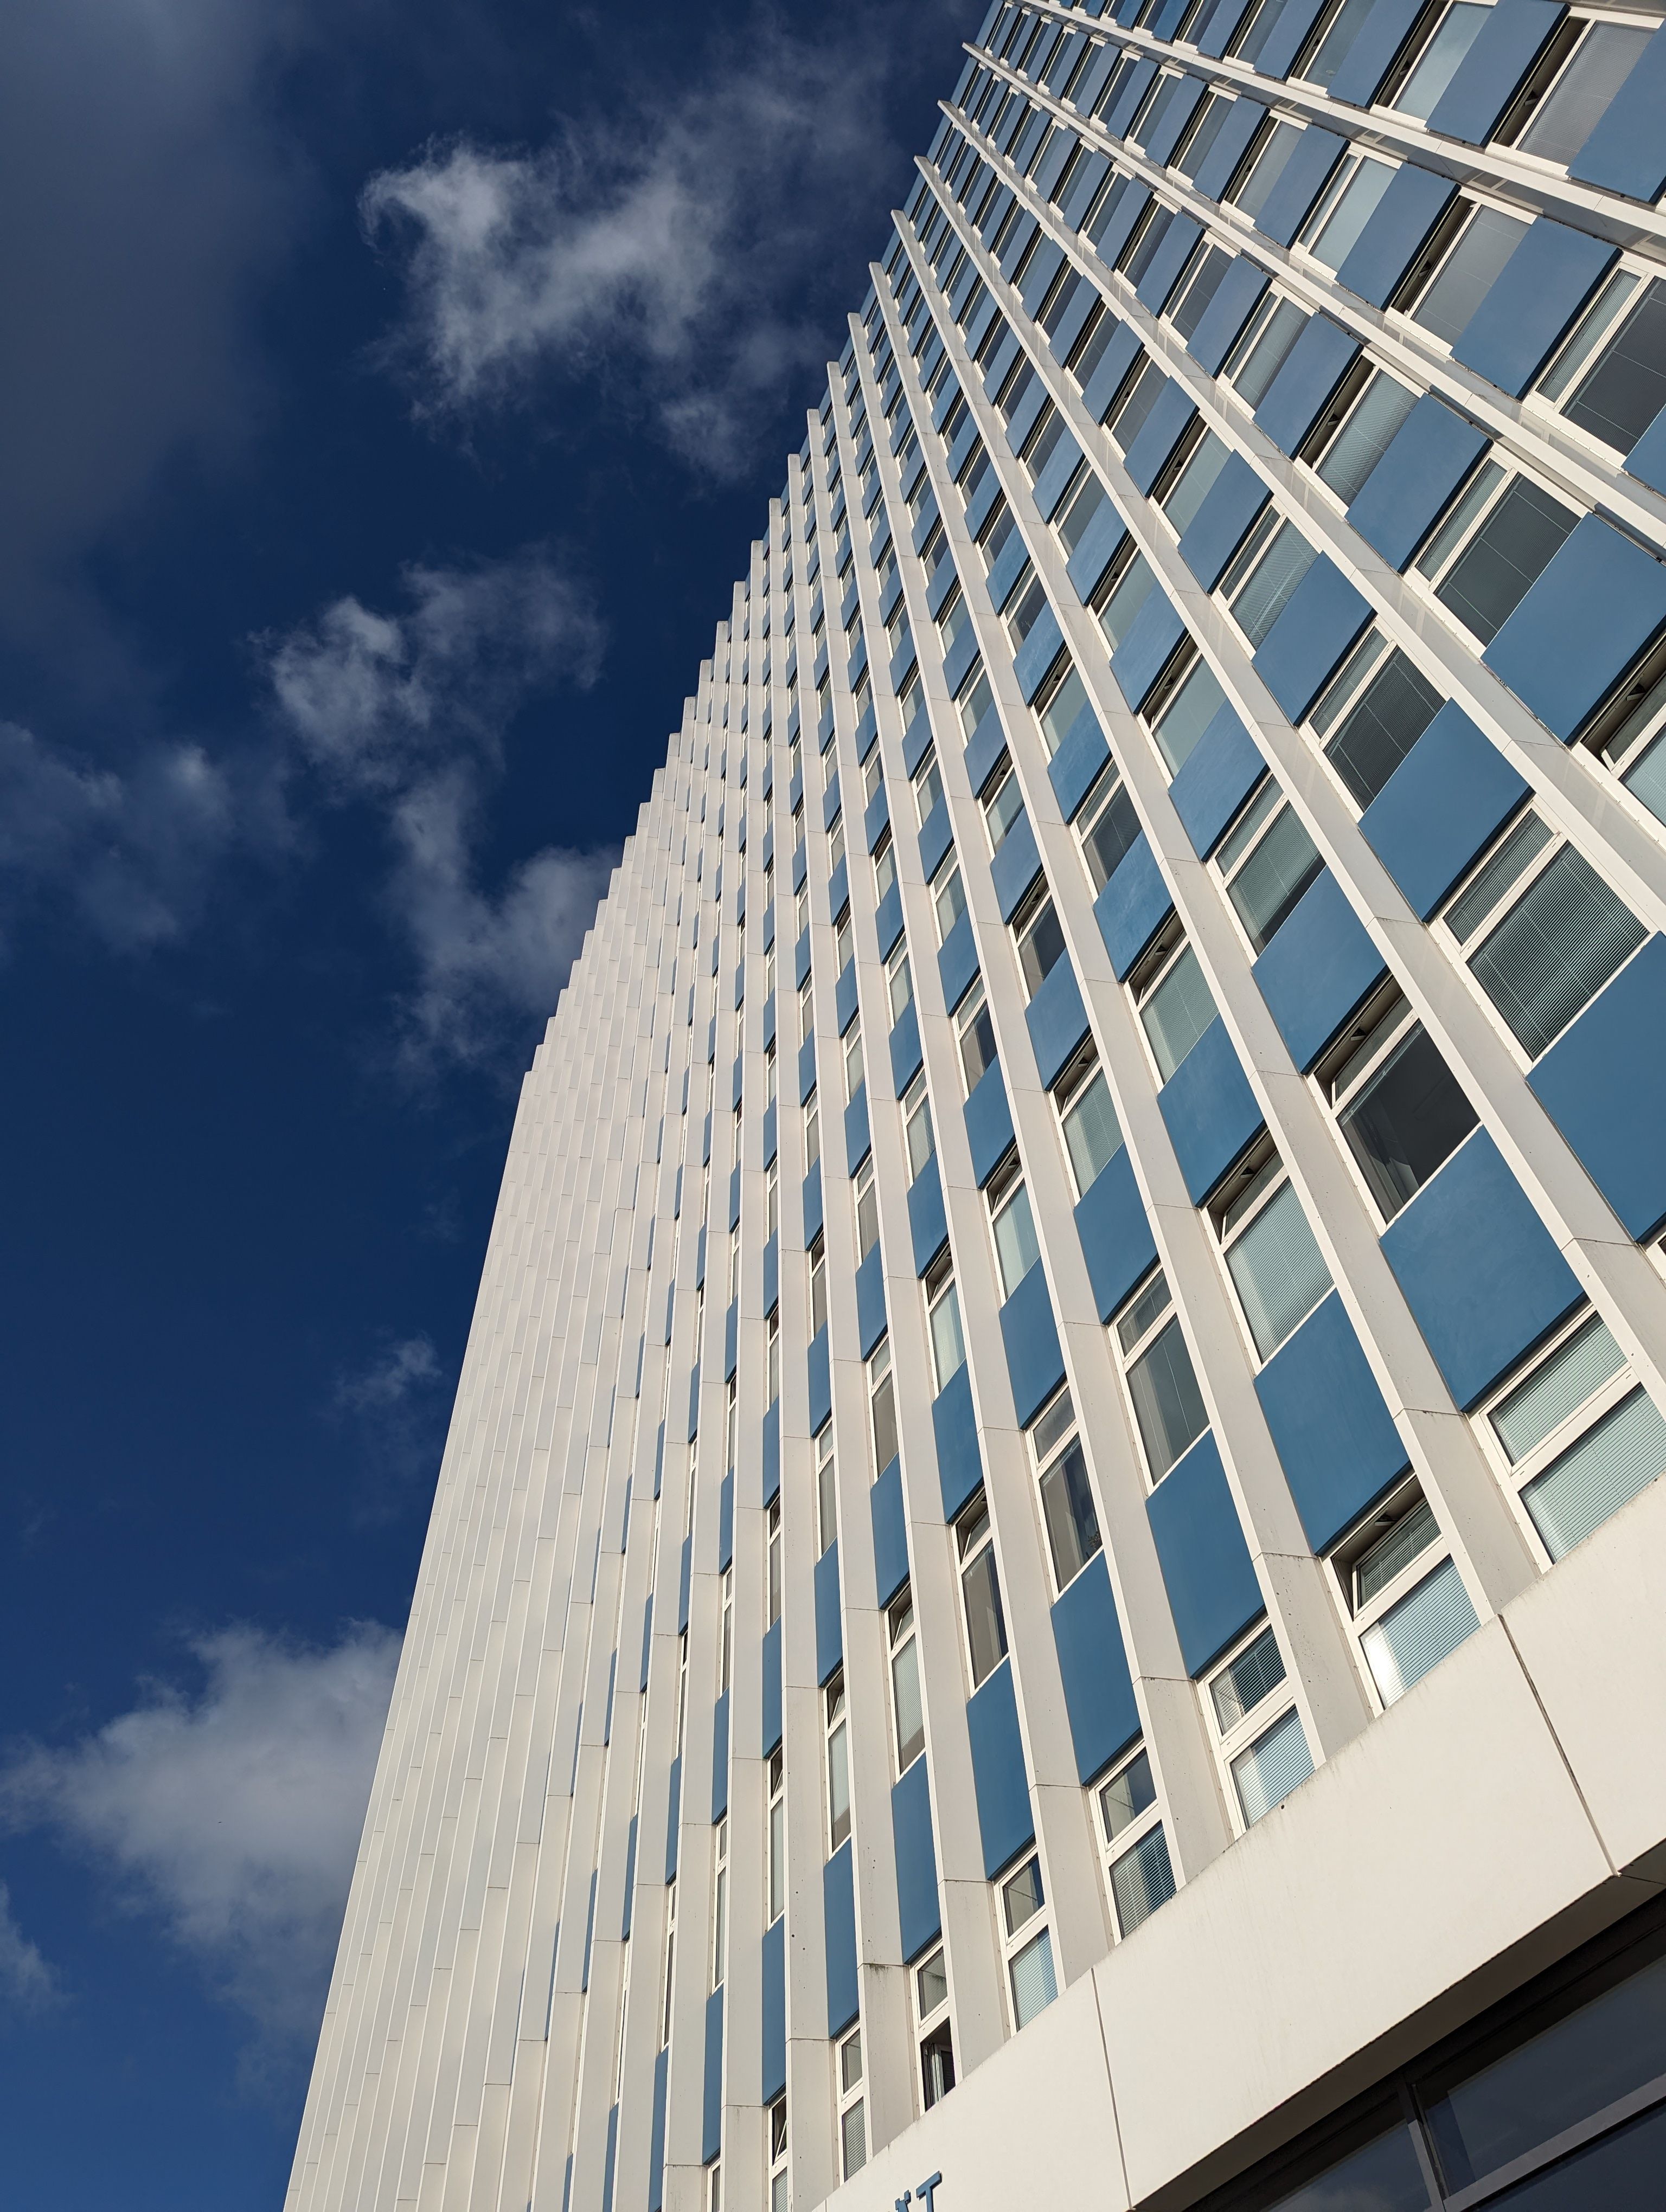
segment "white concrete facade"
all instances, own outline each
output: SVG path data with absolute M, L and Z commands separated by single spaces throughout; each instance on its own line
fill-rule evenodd
M 1666 229 L 1623 105 L 1660 41 L 1601 50 L 1618 91 L 1585 102 L 1614 185 L 1524 147 L 1590 36 L 1577 15 L 1451 83 L 1499 127 L 1477 139 L 1400 107 L 1438 23 L 1293 0 L 1284 33 L 1231 1 L 1086 10 L 1006 0 L 985 21 L 524 1085 L 295 2164 L 287 2212 L 800 2212 L 918 2199 L 963 2212 L 1068 2197 L 1157 2212 L 1201 2203 L 1635 1913 L 1663 1887 L 1666 1407 L 1666 504 L 1644 404 Z M 1380 79 L 1318 78 L 1342 18 L 1384 45 Z M 1386 167 L 1346 253 L 1325 239 L 1365 161 Z M 1561 283 L 1566 295 L 1519 378 L 1505 340 Z M 1487 300 L 1543 251 L 1528 305 L 1487 339 Z M 1444 272 L 1468 284 L 1468 321 L 1426 305 Z M 1488 2188 L 1429 2172 L 1431 2212 Z M 1426 190 L 1422 234 L 1377 221 Z

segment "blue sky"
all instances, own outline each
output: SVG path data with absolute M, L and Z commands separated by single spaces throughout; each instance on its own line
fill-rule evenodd
M 309 2054 L 521 1072 L 821 382 L 980 0 L 608 8 L 477 0 L 9 0 L 0 31 L 0 984 L 4 1380 L 0 1405 L 0 2193 L 9 2206 L 239 2212 L 281 2203 Z

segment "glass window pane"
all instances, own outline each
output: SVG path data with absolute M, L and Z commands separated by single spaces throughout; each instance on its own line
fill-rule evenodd
M 1178 1319 L 1170 1321 L 1148 1350 L 1128 1370 L 1130 1392 L 1153 1481 L 1160 1480 L 1207 1426 L 1207 1417 Z
M 1305 891 L 1322 872 L 1323 864 L 1309 835 L 1292 809 L 1286 805 L 1228 885 L 1229 893 L 1256 953 L 1265 949 Z
M 1361 1644 L 1379 1694 L 1387 1706 L 1417 1683 L 1478 1626 L 1478 1620 L 1456 1564 L 1449 1558 L 1418 1586 L 1389 1609 L 1378 1622 L 1362 1634 Z
M 855 2174 L 865 2165 L 866 2157 L 864 2103 L 860 2100 L 842 2114 L 841 2124 L 844 2178 L 848 2179 Z
M 1611 346 L 1601 356 L 1564 410 L 1568 417 L 1622 453 L 1627 453 L 1666 404 L 1666 283 L 1651 284 Z
M 1274 1632 L 1269 1626 L 1220 1671 L 1210 1686 L 1218 1728 L 1225 1735 L 1259 1705 L 1286 1678 L 1286 1667 Z
M 1228 1249 L 1227 1261 L 1261 1358 L 1268 1358 L 1331 1286 L 1331 1279 L 1293 1186 L 1287 1182 Z
M 970 1092 L 998 1057 L 992 1021 L 986 1004 L 980 1004 L 975 1014 L 967 1020 L 961 1032 L 961 1053 L 967 1089 Z
M 1109 428 L 1114 441 L 1125 453 L 1164 390 L 1167 380 L 1153 361 L 1147 360 L 1139 371 Z
M 1551 1558 L 1558 1560 L 1652 1481 L 1666 1466 L 1666 1423 L 1641 1389 L 1620 1403 L 1523 1491 L 1523 1500 Z
M 1487 18 L 1488 9 L 1468 0 L 1459 0 L 1448 12 L 1414 69 L 1395 105 L 1398 111 L 1426 120 L 1451 81 Z
M 1554 1040 L 1644 939 L 1645 930 L 1578 854 L 1565 846 L 1471 959 L 1473 969 L 1526 1052 L 1535 1057 Z
M 1084 848 L 1096 890 L 1100 890 L 1140 834 L 1140 825 L 1131 799 L 1125 786 L 1119 785 L 1097 816 L 1084 839 Z
M 1324 748 L 1362 811 L 1378 793 L 1436 714 L 1443 702 L 1404 653 L 1395 647 Z
M 1030 994 L 1032 998 L 1064 951 L 1064 935 L 1050 899 L 1045 901 L 1019 943 L 1020 963 Z
M 1015 1934 L 1041 1911 L 1045 1900 L 1038 1859 L 1032 1859 L 1003 1886 L 1003 1905 L 1006 1929 L 1007 1935 Z
M 1107 1840 L 1113 1840 L 1156 1800 L 1148 1754 L 1142 1750 L 1118 1776 L 1104 1785 L 1099 1795 Z
M 1101 1548 L 1101 1539 L 1083 1454 L 1079 1443 L 1074 1443 L 1043 1474 L 1040 1488 L 1057 1585 L 1061 1590 Z
M 1450 343 L 1458 337 L 1525 233 L 1527 223 L 1490 207 L 1481 206 L 1432 281 L 1411 310 L 1413 319 Z
M 1039 1247 L 1026 1188 L 1023 1184 L 994 1221 L 994 1232 L 1006 1296 L 1010 1297 L 1039 1258 Z
M 1402 1571 L 1439 1538 L 1438 1524 L 1426 1502 L 1420 1499 L 1358 1563 L 1354 1570 L 1355 1607 L 1367 1604 Z
M 1294 152 L 1301 133 L 1297 126 L 1281 120 L 1276 123 L 1239 191 L 1232 196 L 1234 203 L 1253 219 L 1264 206 L 1281 173 Z
M 1418 1024 L 1338 1117 L 1349 1146 L 1385 1218 L 1390 1220 L 1476 1126 L 1477 1115 L 1431 1038 Z
M 1625 80 L 1651 35 L 1650 31 L 1604 24 L 1593 24 L 1555 86 L 1538 108 L 1517 142 L 1523 149 L 1563 165 L 1574 158 Z
M 1376 0 L 1344 0 L 1326 33 L 1311 63 L 1304 72 L 1306 80 L 1327 89 L 1353 43 L 1368 13 L 1376 3 Z
M 888 1374 L 875 1386 L 872 1401 L 875 1462 L 878 1471 L 883 1473 L 897 1455 L 898 1447 L 892 1377 Z
M 829 1789 L 831 1845 L 836 1850 L 850 1833 L 850 1802 L 848 1780 L 847 1730 L 842 1722 L 830 1734 L 828 1747 Z
M 1395 172 L 1389 164 L 1366 160 L 1356 170 L 1310 249 L 1316 258 L 1335 271 L 1347 257 L 1383 195 Z
M 1199 118 L 1173 166 L 1189 179 L 1195 179 L 1231 107 L 1231 100 L 1216 93 L 1206 101 Z
M 1183 534 L 1229 459 L 1229 447 L 1212 432 L 1207 432 L 1186 465 L 1163 506 L 1176 531 Z
M 1125 1938 L 1175 1893 L 1175 1884 L 1164 1830 L 1159 1825 L 1111 1865 L 1110 1876 L 1120 1931 Z
M 923 1707 L 920 1684 L 917 1640 L 912 1636 L 891 1662 L 899 1773 L 906 1769 L 924 1748 Z
M 938 1391 L 941 1391 L 965 1362 L 965 1355 L 957 1287 L 952 1283 L 945 1294 L 931 1307 L 930 1318 Z
M 1449 928 L 1460 943 L 1468 943 L 1551 841 L 1552 833 L 1540 817 L 1529 812 L 1496 848 L 1462 893 L 1452 902 L 1446 917 Z
M 1122 1132 L 1102 1070 L 1097 1072 L 1063 1116 L 1063 1131 L 1079 1196 L 1085 1194 L 1122 1146 Z
M 1007 1644 L 993 1545 L 986 1545 L 963 1571 L 962 1577 L 974 1686 L 980 1685 L 1006 1656 Z
M 1251 408 L 1257 406 L 1306 324 L 1306 314 L 1290 300 L 1281 300 L 1240 366 L 1229 366 L 1228 373 L 1237 391 Z
M 1177 304 L 1171 309 L 1170 319 L 1183 337 L 1189 338 L 1195 331 L 1233 258 L 1221 248 L 1212 246 L 1195 272 Z M 1192 155 L 1190 148 L 1179 166 L 1189 174 Z M 1225 109 L 1217 102 L 1219 112 Z
M 1041 724 L 1049 755 L 1055 754 L 1080 714 L 1089 703 L 1085 689 L 1079 673 L 1072 665 L 1041 715 Z
M 1155 582 L 1154 574 L 1142 554 L 1135 556 L 1109 595 L 1098 615 L 1101 629 L 1114 652 L 1122 643 Z
M 1372 379 L 1318 465 L 1317 473 L 1346 504 L 1352 502 L 1414 405 L 1418 394 L 1380 371 Z
M 1225 693 L 1207 663 L 1198 657 L 1164 711 L 1153 733 L 1171 775 L 1177 774 L 1225 702 Z
M 1492 1424 L 1512 1464 L 1525 1457 L 1625 1364 L 1625 1354 L 1600 1316 L 1593 1315 L 1540 1367 L 1506 1396 L 1491 1415 Z
M 1330 2166 L 1323 2174 L 1281 2199 L 1270 2212 L 1428 2212 L 1429 2195 L 1411 2130 L 1402 2125 Z
M 1233 1761 L 1231 1770 L 1245 1824 L 1250 1826 L 1280 1802 L 1312 1772 L 1312 1762 L 1298 1713 L 1292 1708 L 1278 1720 L 1250 1749 Z
M 1057 1993 L 1049 1932 L 1043 1929 L 1012 1961 L 1011 1974 L 1016 2024 L 1020 2030 L 1055 1999 Z
M 1517 477 L 1505 492 L 1437 588 L 1437 595 L 1484 644 L 1489 644 L 1574 526 L 1575 514 L 1529 479 Z
M 1666 2072 L 1666 1960 L 1658 1960 L 1426 2104 L 1426 2112 L 1449 2192 L 1463 2188 Z M 1596 2205 L 1606 2200 L 1578 2189 L 1564 2201 Z
M 1164 1081 L 1168 1080 L 1213 1020 L 1217 1013 L 1209 988 L 1192 948 L 1188 945 L 1141 1009 L 1141 1017 Z
M 1253 646 L 1259 647 L 1268 634 L 1280 612 L 1318 555 L 1294 526 L 1287 523 L 1281 527 L 1258 565 L 1242 587 L 1232 603 L 1232 613 Z

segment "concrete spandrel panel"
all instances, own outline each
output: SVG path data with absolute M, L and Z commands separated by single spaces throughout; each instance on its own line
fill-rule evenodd
M 1334 2084 L 1302 2118 L 1316 2118 L 1441 2032 L 1413 2027 L 1405 2051 L 1382 2048 L 1385 2038 L 1555 1915 L 1589 1898 L 1611 1878 L 1608 1863 L 1503 1628 L 1490 1622 L 1175 1896 L 1139 1935 L 1094 1969 L 1134 2201 L 1188 2172 L 1274 2110 L 1329 2078 Z M 1365 1943 L 1391 1897 L 1395 1941 Z M 1478 1881 L 1477 1869 L 1507 1865 L 1510 1882 Z M 1348 2060 L 1371 2051 L 1356 2077 L 1346 2074 Z
M 857 2176 L 825 2199 L 826 2212 L 879 2212 L 907 2194 L 918 2198 L 920 2181 L 936 2173 L 942 2177 L 935 2212 L 1021 2212 L 1049 2203 L 1092 2207 L 1092 2212 L 1128 2212 L 1131 2201 L 1123 2185 L 1116 2112 L 1106 2072 L 1091 1978 L 1084 1976 L 1017 2036 L 1006 2041 L 952 2094 L 875 2154 Z
M 1610 1857 L 1623 1870 L 1645 1860 L 1651 1878 L 1666 1881 L 1666 1760 L 1639 1754 L 1638 1716 L 1666 1712 L 1666 1612 L 1660 1601 L 1662 1559 L 1666 1557 L 1666 1484 L 1656 1481 L 1572 1552 L 1554 1573 L 1507 1608 L 1505 1618 L 1518 1651 Z

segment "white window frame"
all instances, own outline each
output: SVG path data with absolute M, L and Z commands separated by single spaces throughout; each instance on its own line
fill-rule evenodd
M 1058 1984 L 1057 1961 L 1051 1942 L 1051 1918 L 1049 1886 L 1037 1851 L 1033 1849 L 999 1878 L 994 1887 L 998 1938 L 1000 1943 L 1008 2017 L 1013 2034 L 1020 2032 L 1014 1976 L 1018 1960 L 1044 1938 L 1053 1970 L 1056 1997 Z M 1011 1927 L 1012 1899 L 1024 1878 L 1033 1872 L 1040 1882 L 1041 1901 L 1016 1927 Z
M 1115 1941 L 1123 1941 L 1134 1929 L 1123 1927 L 1113 1883 L 1113 1869 L 1164 1826 L 1164 1809 L 1159 1781 L 1147 1747 L 1142 1740 L 1129 1747 L 1092 1786 L 1094 1827 L 1098 1842 L 1108 1912 Z M 1109 1793 L 1134 1777 L 1143 1760 L 1153 1792 L 1151 1802 L 1114 1830 L 1106 1801 Z
M 1297 1711 L 1305 1736 L 1309 1729 L 1306 1717 L 1301 1713 L 1295 1680 L 1274 1626 L 1263 1617 L 1248 1630 L 1212 1665 L 1198 1688 L 1229 1814 L 1237 1833 L 1246 1833 L 1251 1824 L 1244 1812 L 1232 1765 L 1256 1745 L 1292 1710 Z M 1269 1633 L 1274 1638 L 1285 1670 L 1282 1679 L 1235 1722 L 1223 1727 L 1215 1694 L 1216 1685 L 1223 1681 L 1231 1668 Z
M 927 2110 L 941 2098 L 928 2097 L 925 2049 L 946 2037 L 952 2068 L 958 2076 L 955 2057 L 952 2017 L 952 1990 L 946 1945 L 941 1942 L 909 1971 L 910 2002 L 915 2024 L 914 2039 L 919 2073 L 921 2110 Z M 945 1983 L 943 1994 L 928 2005 L 925 2002 L 926 1976 L 935 1968 Z

